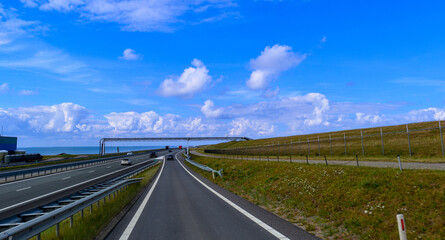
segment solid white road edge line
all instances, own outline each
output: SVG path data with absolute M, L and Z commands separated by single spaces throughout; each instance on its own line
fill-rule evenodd
M 71 178 L 69 175 L 68 177 L 62 178 L 62 180 L 65 180 Z
M 187 172 L 196 180 L 200 183 L 210 191 L 227 203 L 234 208 L 251 220 L 273 235 L 279 239 L 288 239 L 288 238 L 257 218 L 231 201 L 223 196 L 217 192 L 200 180 L 187 170 L 179 160 L 177 157 L 177 153 L 175 156 L 178 161 L 183 168 Z
M 130 236 L 132 232 L 144 209 L 157 184 L 160 177 L 163 171 L 165 163 L 165 161 L 164 161 L 160 172 L 155 181 L 153 185 L 149 191 L 141 204 L 135 214 L 131 220 L 128 224 L 126 228 L 121 236 L 119 240 L 127 240 Z
M 45 194 L 38 197 L 21 202 L 2 209 L 0 209 L 0 213 L 5 210 L 21 205 L 38 199 L 45 197 L 58 192 L 74 187 L 75 187 L 84 183 L 86 183 L 95 180 L 99 178 L 113 174 L 122 170 L 122 169 L 115 171 L 107 174 L 96 177 L 97 178 L 90 179 L 86 181 L 61 189 Z M 142 165 L 146 162 L 142 162 L 136 165 L 134 166 Z
M 22 188 L 15 191 L 19 192 L 17 191 L 21 191 L 32 188 L 30 187 L 24 187 L 26 188 Z

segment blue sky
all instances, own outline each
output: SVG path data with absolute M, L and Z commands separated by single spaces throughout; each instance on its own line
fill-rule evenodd
M 74 146 L 96 145 L 100 138 L 116 136 L 246 136 L 254 138 L 280 136 L 444 119 L 445 67 L 445 22 L 443 1 L 318 1 L 292 0 L 272 1 L 198 0 L 192 1 L 98 0 L 2 0 L 0 7 L 0 121 L 4 135 L 19 136 L 19 146 Z

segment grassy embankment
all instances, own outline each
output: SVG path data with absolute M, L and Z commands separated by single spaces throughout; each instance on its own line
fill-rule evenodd
M 245 161 L 240 160 L 207 158 L 192 155 L 193 160 L 216 169 L 224 169 L 222 178 L 212 179 L 211 174 L 191 166 L 196 171 L 221 186 L 305 229 L 325 239 L 398 239 L 396 215 L 401 213 L 405 215 L 408 239 L 445 239 L 445 172 L 441 171 L 419 170 L 405 170 L 401 172 L 395 169 L 342 166 L 311 165 L 281 162 Z
M 94 239 L 105 226 L 142 190 L 155 175 L 162 163 L 160 163 L 136 176 L 133 178 L 144 178 L 140 183 L 131 184 L 123 193 L 119 193 L 116 198 L 112 198 L 104 203 L 102 199 L 100 202 L 99 207 L 95 203 L 93 206 L 93 211 L 91 215 L 88 208 L 84 208 L 84 219 L 81 220 L 80 212 L 74 215 L 74 223 L 73 228 L 69 228 L 69 218 L 60 223 L 60 230 L 61 236 L 57 238 L 55 232 L 55 226 L 48 229 L 41 234 L 42 239 L 80 239 L 85 240 L 90 239 Z
M 309 159 L 324 159 L 324 155 L 329 160 L 354 160 L 357 154 L 360 160 L 375 161 L 397 161 L 396 155 L 400 155 L 404 161 L 421 162 L 445 162 L 442 152 L 442 148 L 438 121 L 434 122 L 422 122 L 409 124 L 411 149 L 411 158 L 409 155 L 408 137 L 406 131 L 406 125 L 402 125 L 363 129 L 363 135 L 369 135 L 363 138 L 363 143 L 365 155 L 363 155 L 360 129 L 292 136 L 260 139 L 248 141 L 230 142 L 207 146 L 206 149 L 226 150 L 226 154 L 237 155 L 264 156 L 276 158 L 277 154 L 288 159 L 291 155 L 295 158 L 303 159 L 308 155 Z M 380 132 L 381 128 L 383 133 L 384 156 L 382 153 L 382 144 Z M 344 137 L 346 134 L 346 156 Z M 329 141 L 329 136 L 335 140 Z M 428 130 L 416 131 L 420 129 L 426 129 Z M 318 142 L 318 137 L 320 140 L 320 148 Z M 281 146 L 269 146 L 273 144 Z M 331 153 L 331 142 L 332 144 L 332 156 Z M 310 143 L 306 142 L 309 138 Z M 442 122 L 443 127 L 445 122 Z
M 0 171 L 4 171 L 18 169 L 33 167 L 43 166 L 50 165 L 65 163 L 78 162 L 86 160 L 89 160 L 103 158 L 118 156 L 124 156 L 127 154 L 125 153 L 117 153 L 113 154 L 107 154 L 103 156 L 96 154 L 87 154 L 77 155 L 69 154 L 49 155 L 45 155 L 43 156 L 43 160 L 49 160 L 52 158 L 63 158 L 56 161 L 46 162 L 45 161 L 41 162 L 31 162 L 28 164 L 24 165 L 20 165 L 0 168 Z M 136 151 L 132 153 L 141 153 L 146 151 Z M 78 157 L 80 156 L 84 156 L 87 155 L 87 157 Z

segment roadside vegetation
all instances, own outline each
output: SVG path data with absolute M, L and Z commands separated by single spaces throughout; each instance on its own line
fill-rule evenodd
M 445 175 L 444 171 L 420 170 L 406 170 L 402 172 L 397 169 L 342 166 L 311 165 L 283 162 L 245 161 L 241 160 L 208 158 L 192 155 L 193 160 L 215 169 L 223 169 L 223 178 L 218 178 L 213 179 L 211 174 L 189 165 L 193 169 L 210 180 L 240 196 L 325 239 L 399 239 L 398 233 L 396 215 L 401 213 L 405 216 L 408 239 L 445 239 Z
M 115 198 L 107 199 L 105 203 L 101 199 L 99 206 L 97 204 L 93 204 L 93 210 L 91 215 L 88 208 L 84 208 L 84 217 L 82 220 L 80 212 L 74 215 L 74 223 L 73 228 L 70 228 L 70 223 L 68 218 L 60 223 L 60 236 L 56 238 L 55 226 L 48 229 L 41 234 L 42 239 L 85 239 L 94 239 L 110 222 L 119 212 L 136 197 L 138 193 L 144 189 L 144 188 L 156 174 L 162 163 L 161 163 L 135 176 L 134 178 L 143 178 L 141 182 L 129 185 L 127 189 L 123 192 L 118 194 Z M 33 240 L 36 239 L 34 236 Z
M 405 161 L 416 162 L 432 162 L 437 163 L 445 161 L 442 151 L 442 142 L 445 137 L 445 129 L 442 129 L 442 140 L 438 121 L 433 122 L 424 122 L 408 124 L 409 133 L 408 135 L 406 125 L 387 126 L 383 127 L 350 130 L 273 138 L 269 138 L 245 141 L 235 141 L 206 146 L 204 150 L 208 153 L 227 154 L 227 155 L 260 156 L 274 158 L 278 156 L 289 159 L 291 157 L 302 159 L 308 156 L 309 159 L 324 159 L 324 155 L 329 160 L 355 160 L 356 154 L 360 160 L 373 161 L 397 161 L 397 155 L 400 155 Z M 441 122 L 441 126 L 445 128 L 445 122 Z M 363 136 L 363 149 L 362 146 L 362 134 Z M 382 146 L 382 137 L 383 139 L 383 149 Z

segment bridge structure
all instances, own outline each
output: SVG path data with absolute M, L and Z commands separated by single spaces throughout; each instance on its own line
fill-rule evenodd
M 201 141 L 212 140 L 216 141 L 220 140 L 225 141 L 244 141 L 251 140 L 250 138 L 246 137 L 150 137 L 146 138 L 102 138 L 99 142 L 99 154 L 104 156 L 105 152 L 105 143 L 108 142 L 119 142 L 140 141 L 186 141 L 187 150 L 187 154 L 189 154 L 189 142 L 192 141 Z

